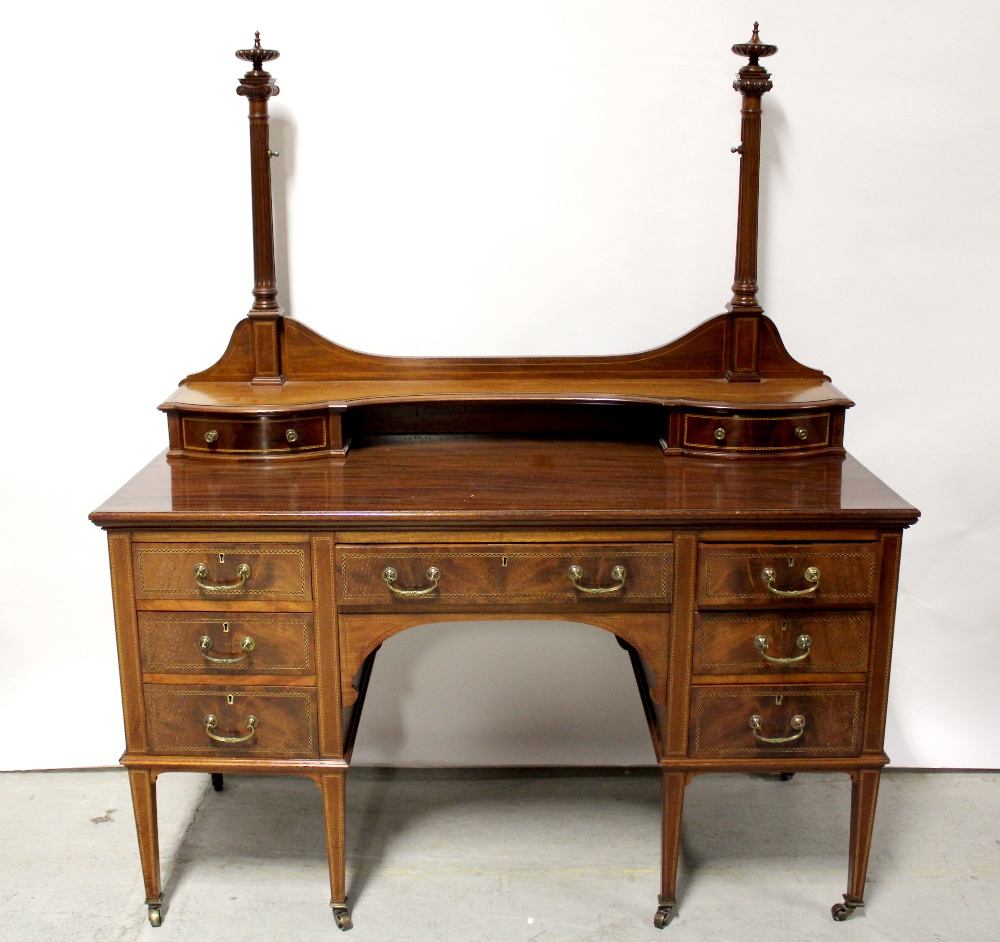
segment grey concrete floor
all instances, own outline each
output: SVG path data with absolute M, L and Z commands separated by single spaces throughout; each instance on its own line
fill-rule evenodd
M 440 940 L 526 942 L 648 940 L 652 942 L 826 940 L 998 940 L 1000 930 L 1000 773 L 887 772 L 883 778 L 866 898 L 869 906 L 846 923 L 833 923 L 828 912 L 845 888 L 850 787 L 846 775 L 798 775 L 791 781 L 747 775 L 701 776 L 690 785 L 685 806 L 678 917 L 663 932 L 652 928 L 659 874 L 659 791 L 654 771 L 431 771 L 352 769 L 348 776 L 348 890 L 356 928 L 341 937 L 330 915 L 320 793 L 308 779 L 228 776 L 224 792 L 213 792 L 207 775 L 171 774 L 159 778 L 161 852 L 166 898 L 163 927 L 148 926 L 126 775 L 122 770 L 3 773 L 0 782 L 0 940 L 153 940 L 157 942 L 342 939 L 347 942 Z

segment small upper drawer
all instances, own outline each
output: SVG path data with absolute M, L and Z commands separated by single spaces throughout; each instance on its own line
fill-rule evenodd
M 153 754 L 174 755 L 281 757 L 315 757 L 318 753 L 316 696 L 311 688 L 175 686 L 152 684 L 144 687 L 150 750 Z
M 692 687 L 689 754 L 694 758 L 740 758 L 852 756 L 860 752 L 863 721 L 863 685 L 769 686 L 709 686 Z
M 831 442 L 831 417 L 828 412 L 810 414 L 788 415 L 738 415 L 684 414 L 682 444 L 686 448 L 738 452 L 804 450 L 826 448 Z
M 697 600 L 699 607 L 723 607 L 861 605 L 875 602 L 879 579 L 880 549 L 878 543 L 817 543 L 813 544 L 703 544 L 699 546 Z
M 187 452 L 236 456 L 272 453 L 295 453 L 325 450 L 329 447 L 327 416 L 321 412 L 301 415 L 271 416 L 239 416 L 215 414 L 183 415 L 181 419 L 181 433 L 182 447 Z
M 142 670 L 147 673 L 278 673 L 284 675 L 310 675 L 315 673 L 313 649 L 313 618 L 307 614 L 283 614 L 142 612 L 138 616 Z
M 754 613 L 706 612 L 695 615 L 693 670 L 696 675 L 759 674 L 863 673 L 867 672 L 871 613 L 863 611 L 805 613 L 790 611 L 782 614 L 764 612 Z
M 670 544 L 621 544 L 611 545 L 535 544 L 491 545 L 460 544 L 454 545 L 401 546 L 371 545 L 337 547 L 337 603 L 342 607 L 373 611 L 396 608 L 400 605 L 470 607 L 560 604 L 570 601 L 621 606 L 666 607 L 671 599 L 673 550 Z
M 137 599 L 217 600 L 266 600 L 309 601 L 311 597 L 310 551 L 309 544 L 251 543 L 200 544 L 196 543 L 135 543 L 132 548 Z

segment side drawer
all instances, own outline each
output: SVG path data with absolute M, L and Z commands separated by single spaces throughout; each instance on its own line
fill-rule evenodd
M 315 673 L 312 615 L 303 614 L 282 614 L 141 612 L 138 616 L 142 670 L 147 673 L 279 673 L 291 675 L 311 675 Z
M 311 601 L 310 549 L 308 544 L 234 543 L 210 544 L 188 543 L 134 543 L 132 549 L 137 599 L 211 600 L 216 601 L 236 600 Z
M 267 454 L 289 454 L 321 451 L 329 448 L 327 417 L 325 413 L 313 413 L 278 416 L 236 416 L 229 414 L 208 414 L 182 415 L 181 420 L 182 446 L 185 451 L 203 454 L 226 455 L 234 457 Z
M 695 621 L 693 671 L 695 675 L 758 674 L 862 673 L 867 672 L 871 617 L 871 612 L 828 612 L 806 613 L 790 611 L 782 614 L 766 612 L 752 613 L 709 612 L 696 614 Z
M 875 603 L 879 582 L 880 546 L 874 543 L 761 544 L 700 544 L 698 559 L 697 602 L 699 607 L 729 608 L 846 605 L 855 607 Z
M 694 758 L 741 758 L 855 756 L 860 752 L 863 721 L 863 685 L 769 686 L 709 686 L 693 687 L 691 699 L 689 754 Z
M 144 687 L 150 752 L 160 755 L 288 757 L 314 757 L 318 755 L 315 690 L 304 688 L 261 687 L 254 688 L 183 686 L 149 684 Z M 212 735 L 242 742 L 226 742 L 213 739 Z
M 683 423 L 682 446 L 689 449 L 719 452 L 759 452 L 806 451 L 825 448 L 831 444 L 831 415 L 824 413 L 781 415 L 722 415 L 685 413 Z
M 346 545 L 336 548 L 336 595 L 339 608 L 369 611 L 389 611 L 404 608 L 478 608 L 576 603 L 593 606 L 665 608 L 671 601 L 673 570 L 673 547 L 668 544 L 455 544 L 447 545 Z

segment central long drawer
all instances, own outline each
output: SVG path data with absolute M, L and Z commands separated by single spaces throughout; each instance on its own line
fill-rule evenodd
M 670 606 L 673 575 L 673 547 L 669 544 L 558 544 L 341 545 L 336 549 L 336 597 L 339 610 L 349 611 L 435 610 L 578 604 L 593 606 L 604 604 L 618 608 L 664 609 Z

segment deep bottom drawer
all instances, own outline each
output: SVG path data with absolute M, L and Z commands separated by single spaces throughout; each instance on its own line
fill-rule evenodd
M 285 757 L 314 757 L 318 755 L 315 691 L 309 688 L 258 687 L 254 688 L 238 688 L 164 685 L 146 685 L 144 689 L 150 750 L 153 754 L 170 755 Z
M 694 758 L 741 758 L 854 756 L 860 752 L 863 714 L 863 685 L 771 686 L 706 686 L 692 690 L 689 753 Z

